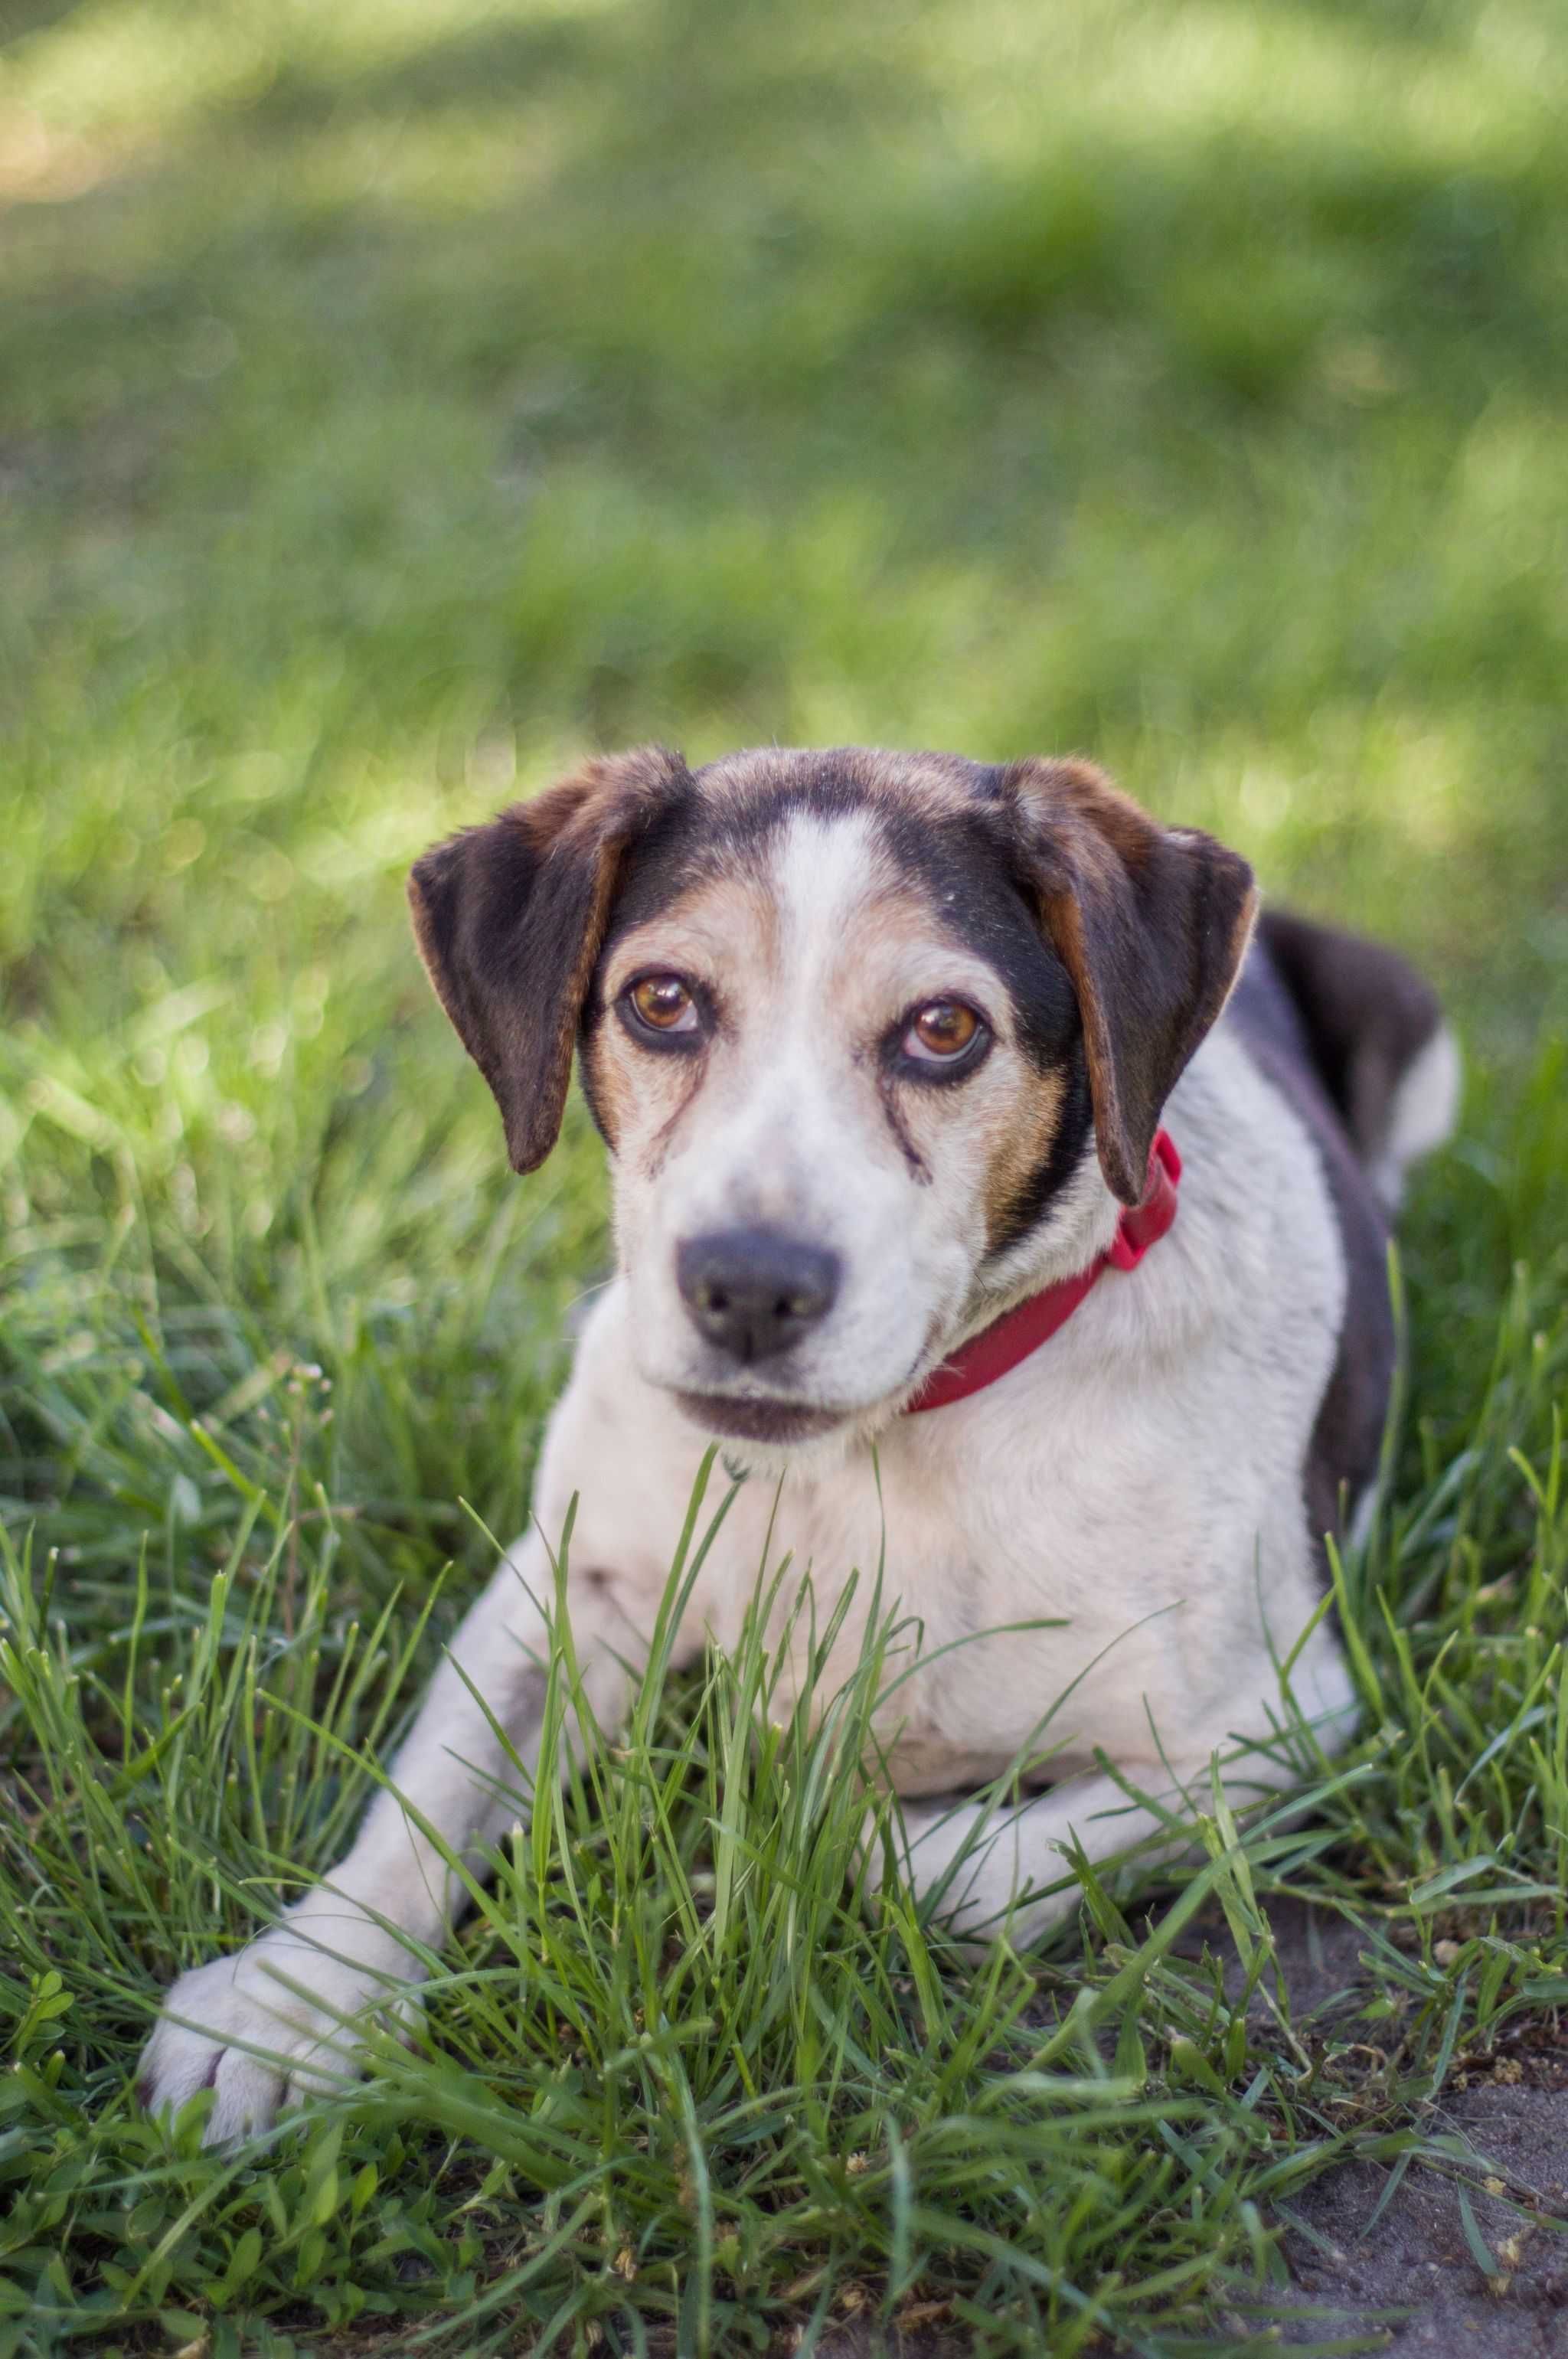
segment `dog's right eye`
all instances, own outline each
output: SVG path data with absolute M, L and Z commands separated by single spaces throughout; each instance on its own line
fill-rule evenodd
M 655 973 L 637 979 L 621 995 L 634 1028 L 662 1037 L 696 1032 L 699 1027 L 699 1016 L 694 995 L 681 978 L 672 973 Z

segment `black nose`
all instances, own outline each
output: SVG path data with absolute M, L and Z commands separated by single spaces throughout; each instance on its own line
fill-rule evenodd
M 842 1269 L 836 1254 L 759 1227 L 714 1234 L 686 1241 L 678 1247 L 676 1267 L 679 1289 L 698 1329 L 711 1342 L 746 1364 L 776 1354 L 792 1344 L 825 1314 L 836 1296 Z

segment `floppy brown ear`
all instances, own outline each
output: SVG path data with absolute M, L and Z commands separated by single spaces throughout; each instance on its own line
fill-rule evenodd
M 419 949 L 440 1000 L 499 1103 L 511 1162 L 518 1172 L 531 1171 L 547 1157 L 559 1134 L 569 1082 L 575 1033 L 603 940 L 622 853 L 691 777 L 681 756 L 661 747 L 593 759 L 542 794 L 434 847 L 416 864 L 408 892 Z
M 1149 1157 L 1165 1098 L 1225 1004 L 1247 946 L 1257 906 L 1253 873 L 1243 859 L 1203 832 L 1163 829 L 1088 762 L 1032 760 L 1009 766 L 1003 777 L 1026 848 L 1026 867 L 1054 948 L 1067 968 L 1080 1003 L 1099 1158 L 1106 1181 L 1123 1203 L 1138 1203 L 1145 1191 Z

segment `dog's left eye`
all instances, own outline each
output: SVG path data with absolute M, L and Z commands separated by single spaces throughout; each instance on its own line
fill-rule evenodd
M 974 1049 L 984 1029 L 983 1020 L 974 1008 L 958 999 L 936 999 L 917 1011 L 901 1040 L 902 1054 L 915 1061 L 928 1065 L 954 1063 Z
M 642 978 L 631 984 L 623 995 L 637 1025 L 663 1036 L 694 1031 L 698 1027 L 698 1011 L 692 992 L 678 975 L 658 973 Z

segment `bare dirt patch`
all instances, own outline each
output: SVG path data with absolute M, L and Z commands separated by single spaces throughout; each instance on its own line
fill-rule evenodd
M 1558 2359 L 1568 2351 L 1568 2090 L 1495 2084 L 1471 2087 L 1440 2108 L 1444 2127 L 1467 2138 L 1497 2190 L 1527 2188 L 1560 2215 L 1556 2222 L 1533 2218 L 1514 2201 L 1483 2188 L 1467 2196 L 1475 2231 L 1497 2265 L 1489 2277 L 1471 2247 L 1457 2183 L 1414 2165 L 1374 2223 L 1373 2215 L 1388 2176 L 1376 2165 L 1352 2164 L 1316 2181 L 1290 2209 L 1301 2226 L 1288 2230 L 1283 2248 L 1302 2300 L 1329 2306 L 1351 2328 L 1388 2327 L 1391 2351 L 1475 2355 L 1475 2359 Z
M 1283 2250 L 1298 2302 L 1315 2315 L 1292 2341 L 1345 2333 L 1385 2336 L 1394 2353 L 1474 2354 L 1474 2359 L 1564 2359 L 1568 2353 L 1568 2042 L 1552 2017 L 1513 2019 L 1492 2049 L 1456 2056 L 1443 2091 L 1421 2116 L 1421 2129 L 1459 2142 L 1453 2175 L 1417 2161 L 1388 2195 L 1389 2170 L 1376 2163 L 1352 2162 L 1316 2180 L 1286 2206 Z M 1361 1960 L 1367 1937 L 1332 1911 L 1277 1902 L 1270 1910 L 1295 2021 L 1345 2028 L 1375 1985 Z M 1223 1947 L 1223 1929 L 1203 1928 L 1212 1947 Z

